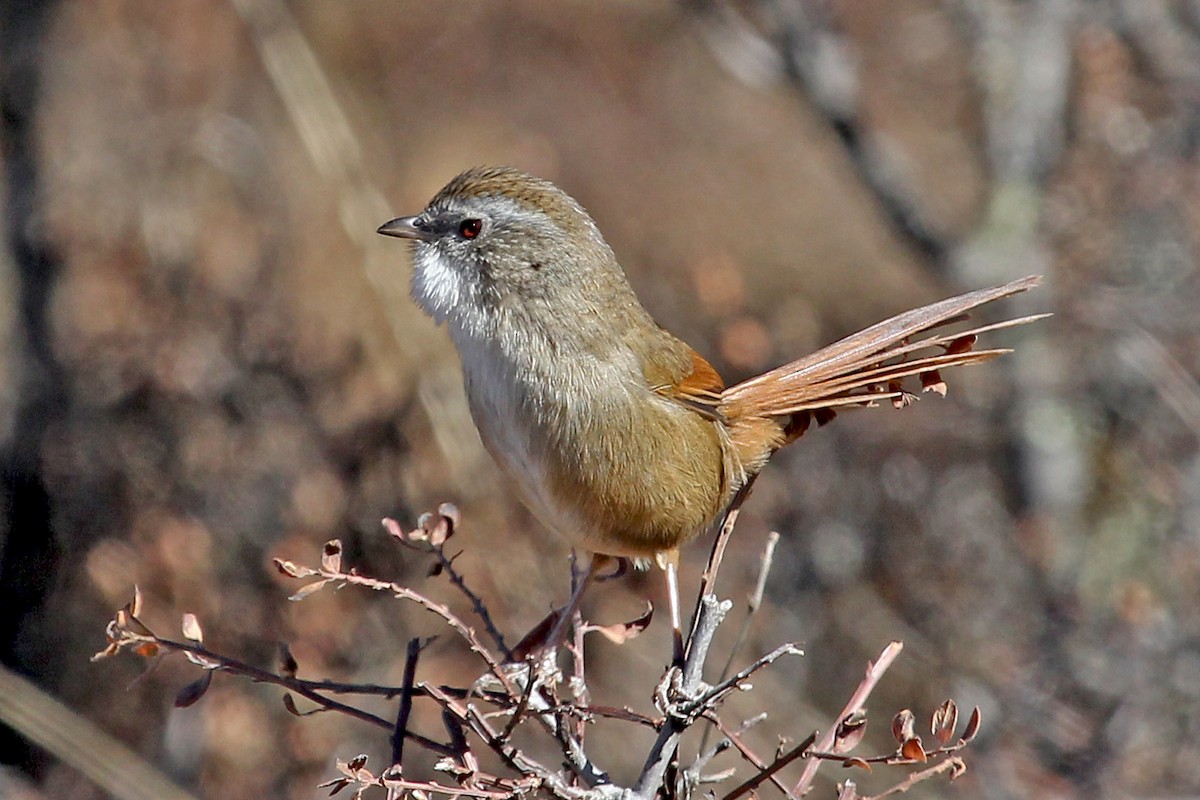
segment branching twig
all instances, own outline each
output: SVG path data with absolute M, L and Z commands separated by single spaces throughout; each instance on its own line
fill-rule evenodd
M 829 751 L 833 746 L 838 726 L 840 722 L 862 711 L 867 699 L 879 681 L 904 647 L 901 642 L 892 642 L 884 648 L 877 660 L 869 664 L 864 677 L 837 719 L 822 736 L 814 749 L 821 751 Z M 820 763 L 820 759 L 809 759 L 799 780 L 793 787 L 792 794 L 802 796 L 811 786 Z
M 585 634 L 597 630 L 616 644 L 630 639 L 649 623 L 649 614 L 622 625 L 589 625 L 576 615 L 570 650 L 573 656 L 569 696 L 564 693 L 564 672 L 540 667 L 536 654 L 526 661 L 502 664 L 467 625 L 447 607 L 410 588 L 343 569 L 341 544 L 334 540 L 325 544 L 319 569 L 276 560 L 278 570 L 291 577 L 313 579 L 291 597 L 296 601 L 328 586 L 357 585 L 415 602 L 456 632 L 489 668 L 470 688 L 442 686 L 416 680 L 421 640 L 410 639 L 401 687 L 297 679 L 298 665 L 286 645 L 282 646 L 280 675 L 206 649 L 199 621 L 191 614 L 183 615 L 184 642 L 158 637 L 140 621 L 141 592 L 108 624 L 108 646 L 98 658 L 127 649 L 154 660 L 166 652 L 180 652 L 205 670 L 204 677 L 183 688 L 176 701 L 183 706 L 198 700 L 208 688 L 213 672 L 221 671 L 280 686 L 320 706 L 316 711 L 337 711 L 393 733 L 392 765 L 377 777 L 366 769 L 366 755 L 337 764 L 342 776 L 326 784 L 336 792 L 351 785 L 385 787 L 391 796 L 406 794 L 487 800 L 514 800 L 540 793 L 559 800 L 652 800 L 659 796 L 689 794 L 702 784 L 724 782 L 735 772 L 731 767 L 705 774 L 712 762 L 732 747 L 756 772 L 725 796 L 735 800 L 769 781 L 793 800 L 809 787 L 820 760 L 840 759 L 851 765 L 909 765 L 952 754 L 971 742 L 980 724 L 976 708 L 960 738 L 953 744 L 958 708 L 950 699 L 934 713 L 930 724 L 938 747 L 926 752 L 914 732 L 912 712 L 903 710 L 892 720 L 899 747 L 889 755 L 847 758 L 843 755 L 862 738 L 862 704 L 901 649 L 895 642 L 870 667 L 836 723 L 817 743 L 817 733 L 767 763 L 742 742 L 740 734 L 767 716 L 763 713 L 731 731 L 716 712 L 731 691 L 750 690 L 749 679 L 784 655 L 801 652 L 794 644 L 781 645 L 732 675 L 733 658 L 715 685 L 705 684 L 702 675 L 717 629 L 733 606 L 711 593 L 737 513 L 750 488 L 749 483 L 734 497 L 711 553 L 681 665 L 669 667 L 653 693 L 660 719 L 626 708 L 591 705 L 584 658 Z M 599 716 L 654 728 L 658 732 L 637 781 L 628 788 L 614 785 L 590 757 L 584 747 L 586 726 Z M 454 784 L 408 778 L 401 773 L 406 739 L 443 756 L 436 769 L 454 776 Z M 445 745 L 407 730 L 417 698 L 430 699 L 439 706 L 451 742 Z M 724 736 L 712 749 L 704 748 L 687 769 L 678 764 L 681 738 L 699 719 L 711 724 Z M 512 741 L 518 725 L 528 718 L 538 723 L 529 733 L 551 738 L 561 750 L 563 761 L 550 766 Z M 401 697 L 394 722 L 325 696 L 336 693 Z M 962 759 L 948 758 L 935 766 L 922 768 L 881 796 L 898 793 L 936 774 L 962 772 Z M 762 556 L 757 583 L 748 600 L 747 621 L 760 605 L 777 537 L 772 535 Z M 454 514 L 419 530 L 435 550 L 441 546 L 457 518 Z M 471 747 L 476 740 L 513 774 L 490 775 Z M 803 758 L 810 759 L 797 786 L 789 790 L 777 774 L 788 765 Z M 509 716 L 501 730 L 488 719 L 500 714 Z M 500 707 L 494 713 L 482 713 L 476 701 Z M 290 695 L 285 695 L 285 706 L 301 717 Z M 746 638 L 744 622 L 739 641 Z
M 806 756 L 809 749 L 816 739 L 816 732 L 806 737 L 803 741 L 781 756 L 754 776 L 725 795 L 722 800 L 733 800 L 752 791 L 779 771 L 797 759 Z M 794 788 L 789 794 L 796 797 L 801 796 Z

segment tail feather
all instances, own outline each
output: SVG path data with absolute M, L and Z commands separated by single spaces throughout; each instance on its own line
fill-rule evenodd
M 900 399 L 905 393 L 899 386 L 904 377 L 921 376 L 928 389 L 941 385 L 937 370 L 987 361 L 1010 351 L 1002 349 L 970 350 L 977 335 L 1031 322 L 1048 315 L 1032 315 L 981 326 L 966 331 L 933 335 L 914 342 L 910 338 L 964 318 L 971 309 L 1027 290 L 1040 283 L 1040 276 L 1031 276 L 996 287 L 975 291 L 900 314 L 843 339 L 809 355 L 722 391 L 719 412 L 728 418 L 784 416 L 801 412 L 871 403 L 883 399 Z M 940 347 L 945 353 L 908 359 L 913 352 Z

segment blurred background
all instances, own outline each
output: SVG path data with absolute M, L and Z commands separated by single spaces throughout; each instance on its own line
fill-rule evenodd
M 0 196 L 6 235 L 0 250 L 0 659 L 200 797 L 322 797 L 335 759 L 367 752 L 381 769 L 389 750 L 385 734 L 336 716 L 290 717 L 277 690 L 220 676 L 200 704 L 176 711 L 171 698 L 198 670 L 176 658 L 130 687 L 144 665 L 132 656 L 90 664 L 111 614 L 141 586 L 151 628 L 173 636 L 182 612 L 198 614 L 213 649 L 269 668 L 279 639 L 289 641 L 303 677 L 399 684 L 405 641 L 439 631 L 427 613 L 354 589 L 288 604 L 293 586 L 269 567 L 273 555 L 313 564 L 323 540 L 343 538 L 350 564 L 466 607 L 423 558 L 398 548 L 378 526 L 386 514 L 406 524 L 446 499 L 463 509 L 459 566 L 514 640 L 567 595 L 567 550 L 542 536 L 487 460 L 467 416 L 451 344 L 407 299 L 408 248 L 372 232 L 391 216 L 415 213 L 452 175 L 474 164 L 508 163 L 556 181 L 592 211 L 652 314 L 707 356 L 731 383 L 913 305 L 1035 272 L 1046 286 L 984 315 L 1054 311 L 1054 319 L 994 337 L 1015 355 L 950 377 L 949 398 L 848 414 L 781 454 L 763 474 L 741 520 L 720 591 L 742 602 L 768 530 L 784 535 L 746 657 L 793 639 L 809 654 L 778 665 L 728 715 L 772 709 L 752 740 L 762 750 L 829 724 L 882 646 L 900 638 L 907 647 L 873 698 L 868 752 L 892 748 L 884 720 L 906 705 L 924 719 L 946 696 L 983 709 L 984 727 L 960 782 L 918 786 L 916 797 L 1200 797 L 1200 241 L 1200 3 L 1191 0 L 743 0 L 517 3 L 236 0 L 0 2 Z M 0 797 L 104 797 L 77 761 L 0 727 Z M 620 647 L 597 642 L 589 662 L 595 697 L 645 710 L 669 645 L 661 619 L 646 636 Z M 662 589 L 655 574 L 603 585 L 588 602 L 601 623 L 631 618 Z M 617 723 L 595 726 L 593 753 L 620 780 L 636 775 L 647 741 Z M 479 668 L 448 635 L 424 653 L 419 679 L 468 682 Z M 699 542 L 687 554 L 684 586 L 694 586 L 708 548 Z M 826 767 L 813 797 L 832 797 L 840 769 Z M 438 714 L 417 709 L 417 729 L 439 736 Z M 890 774 L 856 776 L 864 790 L 888 785 Z

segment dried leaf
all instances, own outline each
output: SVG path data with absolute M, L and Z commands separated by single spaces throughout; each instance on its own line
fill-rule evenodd
M 542 647 L 558 620 L 558 611 L 552 611 L 529 631 L 512 649 L 512 661 L 517 662 L 523 661 L 530 655 Z
M 305 578 L 318 574 L 317 571 L 305 566 L 301 566 L 287 560 L 275 558 L 273 562 L 278 571 L 283 575 L 294 578 Z
M 933 714 L 931 720 L 931 732 L 940 745 L 944 747 L 951 741 L 957 724 L 957 707 L 953 699 L 947 699 Z
M 153 658 L 158 656 L 160 652 L 160 648 L 155 642 L 144 642 L 134 648 L 134 653 L 145 658 Z
M 868 773 L 872 771 L 872 767 L 867 761 L 860 757 L 854 756 L 856 757 L 851 757 L 842 762 L 842 766 L 845 768 L 857 767 L 866 770 Z
M 110 642 L 103 651 L 99 651 L 92 656 L 90 660 L 94 662 L 110 657 L 116 654 L 120 651 L 119 645 L 115 642 Z
M 426 512 L 418 518 L 419 537 L 415 531 L 409 538 L 420 540 L 427 540 L 435 547 L 440 547 L 453 535 L 460 516 L 457 507 L 449 503 L 444 503 L 439 506 L 437 513 Z
M 866 714 L 860 711 L 849 715 L 839 723 L 836 729 L 833 747 L 834 753 L 843 753 L 854 749 L 862 740 L 866 733 L 867 719 Z
M 934 392 L 942 396 L 947 395 L 947 385 L 941 377 L 939 370 L 930 370 L 919 375 L 923 392 Z
M 322 571 L 329 573 L 341 573 L 342 551 L 342 543 L 336 538 L 325 543 L 323 546 L 321 562 Z
M 978 733 L 981 723 L 981 713 L 979 707 L 975 706 L 968 720 L 967 726 L 961 739 L 965 743 L 972 741 Z
M 906 759 L 923 763 L 927 761 L 927 756 L 923 748 L 919 737 L 913 737 L 902 743 L 900 750 L 901 755 Z
M 892 721 L 892 733 L 897 742 L 901 744 L 915 737 L 915 718 L 911 710 L 907 709 L 903 709 L 895 715 Z
M 191 613 L 184 613 L 182 619 L 182 632 L 185 638 L 199 644 L 203 644 L 203 632 L 196 616 Z
M 200 678 L 184 686 L 177 694 L 174 700 L 174 706 L 178 708 L 183 708 L 191 706 L 201 698 L 208 689 L 212 680 L 213 672 L 208 671 Z
M 434 544 L 442 544 L 457 532 L 461 519 L 461 513 L 455 504 L 447 502 L 439 505 L 438 510 L 438 514 L 446 522 L 446 532 L 444 538 L 441 542 L 434 542 Z
M 304 716 L 298 709 L 291 694 L 285 692 L 282 698 L 282 702 L 286 710 L 293 715 L 297 717 L 300 717 Z
M 285 642 L 279 642 L 278 647 L 278 654 L 281 672 L 288 677 L 294 678 L 298 670 L 298 663 L 290 650 L 289 645 Z
M 338 778 L 333 780 L 318 784 L 317 788 L 325 788 L 332 787 L 332 788 L 329 794 L 330 797 L 335 796 L 352 782 L 345 778 Z
M 153 632 L 134 615 L 132 613 L 131 606 L 127 606 L 117 611 L 116 620 L 119 627 L 136 635 L 152 637 L 154 636 Z
M 332 579 L 324 579 L 310 583 L 304 586 L 288 598 L 291 601 L 299 601 L 316 592 L 323 588 Z
M 428 530 L 433 524 L 433 514 L 429 512 L 425 512 L 420 515 L 417 520 L 417 528 L 407 534 L 407 540 L 414 542 L 422 542 L 430 540 Z
M 626 623 L 619 623 L 607 626 L 585 625 L 585 632 L 596 631 L 613 643 L 620 645 L 640 635 L 649 625 L 653 617 L 654 609 L 652 603 L 647 603 L 646 611 L 639 617 Z
M 386 531 L 392 536 L 404 542 L 408 542 L 408 536 L 404 531 L 401 525 L 395 520 L 391 518 L 383 518 L 382 524 Z
M 973 334 L 969 334 L 954 340 L 945 348 L 947 355 L 956 355 L 968 352 L 972 349 L 977 340 L 977 336 Z

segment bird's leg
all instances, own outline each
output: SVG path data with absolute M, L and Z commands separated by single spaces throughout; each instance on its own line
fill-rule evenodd
M 673 638 L 672 665 L 678 667 L 683 665 L 685 653 L 681 617 L 681 610 L 678 577 L 679 554 L 677 549 L 655 553 L 655 562 L 664 572 L 667 584 L 668 606 Z
M 672 664 L 677 667 L 683 667 L 685 655 L 681 617 L 677 563 L 672 560 L 667 562 L 665 573 L 667 582 L 668 600 L 673 641 Z
M 567 631 L 573 617 L 580 605 L 583 596 L 588 587 L 594 582 L 603 564 L 607 561 L 609 557 L 601 554 L 593 554 L 589 563 L 575 585 L 570 599 L 565 607 L 559 613 L 553 629 L 545 641 L 545 647 L 547 651 L 557 648 L 565 639 Z

